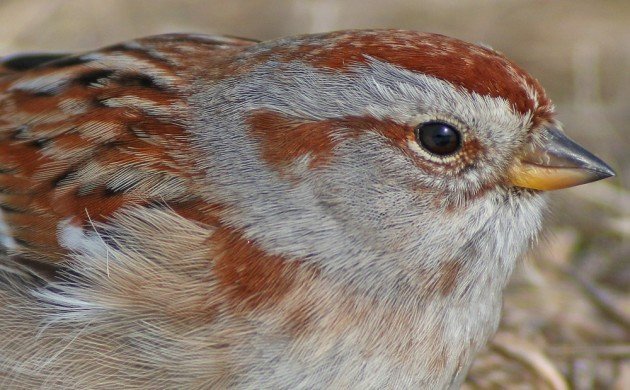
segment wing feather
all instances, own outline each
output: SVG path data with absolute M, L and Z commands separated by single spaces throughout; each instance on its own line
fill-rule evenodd
M 62 260 L 67 249 L 60 244 L 58 228 L 62 222 L 87 227 L 89 220 L 104 221 L 123 206 L 157 203 L 188 205 L 198 201 L 195 179 L 197 174 L 186 131 L 189 112 L 185 99 L 189 82 L 179 69 L 190 66 L 191 50 L 210 57 L 221 50 L 250 45 L 255 42 L 229 37 L 170 34 L 138 40 L 79 55 L 35 54 L 10 57 L 0 62 L 0 227 L 0 240 L 16 257 L 54 265 Z

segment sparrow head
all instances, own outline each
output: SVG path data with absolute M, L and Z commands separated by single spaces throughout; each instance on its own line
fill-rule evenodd
M 538 190 L 562 188 L 609 176 L 613 172 L 601 161 L 572 142 L 558 128 L 552 104 L 537 80 L 495 50 L 440 35 L 396 30 L 366 30 L 310 35 L 265 42 L 241 50 L 220 67 L 226 70 L 212 89 L 198 87 L 190 106 L 202 107 L 192 128 L 205 155 L 208 196 L 236 211 L 230 214 L 232 224 L 268 227 L 253 234 L 270 243 L 269 249 L 286 248 L 297 257 L 315 255 L 334 268 L 344 267 L 338 258 L 362 253 L 370 270 L 378 266 L 368 260 L 375 256 L 384 264 L 402 263 L 401 258 L 439 262 L 452 255 L 464 259 L 488 256 L 513 259 L 540 228 L 542 203 Z M 501 235 L 504 249 L 493 254 L 470 250 L 471 242 L 482 236 Z M 328 233 L 340 226 L 346 235 L 344 246 Z M 516 227 L 513 235 L 495 230 L 504 224 Z M 350 253 L 326 252 L 326 248 L 346 248 Z M 300 245 L 295 246 L 295 235 L 301 236 Z M 313 221 L 320 221 L 320 227 L 308 226 Z M 229 176 L 219 174 L 228 171 L 235 173 Z

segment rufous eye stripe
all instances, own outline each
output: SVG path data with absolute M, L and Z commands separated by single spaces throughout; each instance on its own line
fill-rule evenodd
M 422 169 L 433 171 L 438 170 L 456 172 L 474 163 L 478 156 L 485 149 L 480 142 L 474 138 L 466 139 L 456 158 L 451 162 L 433 162 L 413 150 L 421 147 L 416 142 L 413 126 L 397 123 L 391 120 L 378 119 L 368 116 L 349 117 L 315 121 L 286 117 L 279 113 L 267 111 L 259 111 L 248 117 L 252 136 L 260 142 L 260 151 L 262 159 L 271 167 L 283 173 L 291 163 L 300 157 L 307 156 L 311 158 L 309 165 L 312 169 L 325 166 L 333 156 L 335 147 L 342 141 L 359 137 L 367 133 L 372 133 L 384 137 L 390 145 L 398 149 L 416 165 Z
M 297 158 L 308 154 L 312 158 L 310 166 L 315 167 L 326 162 L 330 156 L 334 143 L 332 137 L 334 129 L 329 121 L 318 122 L 293 120 L 278 113 L 260 111 L 249 117 L 252 135 L 259 140 L 263 160 L 272 166 L 280 169 Z

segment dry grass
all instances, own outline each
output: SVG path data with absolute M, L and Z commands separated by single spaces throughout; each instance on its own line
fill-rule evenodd
M 87 49 L 138 36 L 174 31 L 221 33 L 264 39 L 292 34 L 345 28 L 394 27 L 439 32 L 472 41 L 483 41 L 506 53 L 539 78 L 557 104 L 560 118 L 571 135 L 617 168 L 618 178 L 553 194 L 554 204 L 545 237 L 516 274 L 506 294 L 505 313 L 501 328 L 488 350 L 477 359 L 466 386 L 472 388 L 630 389 L 630 194 L 628 188 L 630 170 L 630 3 L 624 0 L 589 1 L 499 0 L 474 1 L 402 0 L 387 3 L 373 0 L 182 1 L 150 0 L 69 1 L 59 0 L 0 0 L 0 54 L 22 51 L 62 51 Z

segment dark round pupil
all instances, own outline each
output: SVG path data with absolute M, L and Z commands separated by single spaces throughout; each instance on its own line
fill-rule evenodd
M 438 155 L 446 155 L 454 153 L 459 149 L 460 143 L 460 133 L 448 124 L 437 122 L 428 122 L 430 123 L 421 124 L 417 129 L 417 137 L 420 144 L 429 151 Z

